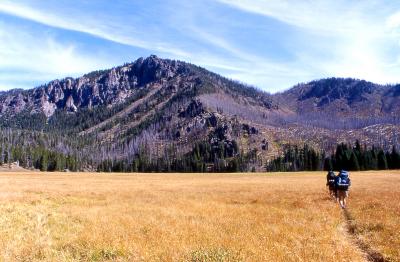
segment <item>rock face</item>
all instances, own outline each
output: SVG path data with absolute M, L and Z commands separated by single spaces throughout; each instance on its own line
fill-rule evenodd
M 182 117 L 192 118 L 201 114 L 205 112 L 205 109 L 201 101 L 197 100 L 192 100 L 185 110 L 179 112 L 179 116 Z
M 151 56 L 145 59 L 141 58 L 134 62 L 123 66 L 104 71 L 93 72 L 77 79 L 69 78 L 53 81 L 47 84 L 28 91 L 16 90 L 0 94 L 0 114 L 15 114 L 27 110 L 31 112 L 42 112 L 48 117 L 52 116 L 57 109 L 64 109 L 71 112 L 75 112 L 80 108 L 94 107 L 100 105 L 111 105 L 122 102 L 128 97 L 135 93 L 139 89 L 150 83 L 171 78 L 184 71 L 184 64 L 180 62 L 159 59 L 155 56 Z

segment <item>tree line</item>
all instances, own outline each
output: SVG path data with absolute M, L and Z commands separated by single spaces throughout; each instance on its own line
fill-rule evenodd
M 253 151 L 246 153 L 240 152 L 236 141 L 221 141 L 214 143 L 207 141 L 199 142 L 194 145 L 191 151 L 181 156 L 179 156 L 177 147 L 173 145 L 167 148 L 161 158 L 151 159 L 147 146 L 142 146 L 139 152 L 130 158 L 126 158 L 118 160 L 112 159 L 107 159 L 100 163 L 97 169 L 100 172 L 187 172 L 246 172 L 249 168 L 249 163 L 255 161 L 256 155 Z
M 324 170 L 337 170 L 342 169 L 354 171 L 365 170 L 375 170 L 396 169 L 400 169 L 400 154 L 394 145 L 390 151 L 386 151 L 379 147 L 373 146 L 369 148 L 360 145 L 359 141 L 356 141 L 355 145 L 353 146 L 344 143 L 337 145 L 335 153 L 326 158 L 324 162 Z
M 64 170 L 77 171 L 81 170 L 91 163 L 85 153 L 79 145 L 81 142 L 77 139 L 72 143 L 60 136 L 38 132 L 26 131 L 7 129 L 0 129 L 0 165 L 4 165 L 6 166 L 16 162 L 21 166 L 28 169 L 35 169 L 43 171 L 60 171 Z
M 105 148 L 103 153 L 100 149 L 105 145 L 99 145 L 95 139 L 89 153 L 86 148 L 88 142 L 87 137 L 80 139 L 66 140 L 61 136 L 39 132 L 18 131 L 9 129 L 0 129 L 0 165 L 6 165 L 17 161 L 22 167 L 44 171 L 61 171 L 65 170 L 76 171 L 89 170 L 103 172 L 245 172 L 263 169 L 267 171 L 303 171 L 336 170 L 345 169 L 350 171 L 367 170 L 400 169 L 400 154 L 395 146 L 386 151 L 382 148 L 377 146 L 368 147 L 360 145 L 359 140 L 353 145 L 342 143 L 337 145 L 335 150 L 329 155 L 322 151 L 318 151 L 306 144 L 302 146 L 292 145 L 285 146 L 283 154 L 271 160 L 263 168 L 258 162 L 258 150 L 251 150 L 247 152 L 243 152 L 236 141 L 227 139 L 205 140 L 194 144 L 189 151 L 185 151 L 177 144 L 164 145 L 163 150 L 160 154 L 154 154 L 154 148 L 141 141 L 124 145 L 124 150 L 133 154 L 121 154 L 120 146 L 111 145 Z M 93 155 L 94 151 L 99 153 Z
M 288 145 L 285 149 L 283 155 L 275 158 L 267 163 L 266 168 L 267 171 L 279 172 L 298 171 L 341 170 L 355 171 L 374 170 L 396 169 L 400 169 L 400 154 L 394 145 L 390 151 L 385 151 L 381 148 L 376 146 L 369 148 L 366 146 L 361 146 L 358 140 L 354 145 L 342 143 L 337 145 L 335 150 L 332 154 L 328 155 L 324 152 L 319 152 L 307 145 L 300 147 L 293 145 Z

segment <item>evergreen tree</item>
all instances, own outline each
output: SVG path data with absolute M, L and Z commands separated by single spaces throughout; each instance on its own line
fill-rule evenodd
M 378 153 L 378 166 L 379 170 L 384 170 L 388 169 L 388 165 L 387 161 L 386 156 L 383 150 L 380 150 Z
M 359 164 L 358 159 L 355 152 L 352 152 L 351 155 L 349 162 L 348 170 L 355 171 L 359 171 L 360 169 L 360 168 Z
M 392 151 L 390 155 L 390 168 L 393 169 L 400 169 L 400 154 L 397 150 L 395 146 L 393 146 Z
M 327 157 L 326 159 L 325 157 L 324 164 L 324 168 L 322 168 L 326 171 L 330 171 L 333 170 L 333 166 L 332 159 L 331 157 Z
M 41 156 L 40 159 L 39 169 L 42 171 L 47 171 L 48 169 L 48 156 L 46 151 L 44 151 Z

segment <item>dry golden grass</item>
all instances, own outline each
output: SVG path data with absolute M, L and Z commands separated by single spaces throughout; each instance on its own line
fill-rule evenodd
M 355 231 L 362 241 L 377 251 L 381 253 L 386 260 L 391 261 L 400 261 L 400 171 L 388 171 L 386 172 L 365 172 L 353 177 L 352 182 L 356 185 L 352 188 L 349 209 L 352 216 L 355 220 Z
M 0 175 L 0 261 L 106 261 L 110 260 L 121 261 L 364 261 L 365 257 L 346 232 L 345 223 L 340 209 L 327 196 L 324 173 L 308 173 L 261 175 L 247 174 L 205 175 L 183 174 L 135 174 L 125 175 L 109 174 L 5 173 Z M 352 190 L 350 210 L 359 223 L 361 237 L 371 239 L 368 243 L 398 260 L 399 238 L 399 171 L 396 176 L 386 175 L 379 182 L 382 190 L 367 181 L 374 181 L 371 173 L 352 175 L 354 185 Z M 375 214 L 373 207 L 379 206 L 380 214 Z M 391 242 L 385 241 L 391 233 L 393 237 Z M 366 191 L 375 192 L 373 196 L 366 195 Z

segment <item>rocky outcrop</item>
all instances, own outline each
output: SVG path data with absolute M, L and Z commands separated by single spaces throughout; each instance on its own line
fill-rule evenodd
M 31 90 L 24 91 L 20 90 L 15 90 L 0 94 L 0 114 L 16 114 L 24 110 L 28 110 L 31 112 L 43 112 L 48 118 L 58 109 L 64 109 L 70 112 L 75 112 L 82 108 L 86 108 L 104 104 L 109 105 L 113 105 L 124 101 L 141 88 L 145 88 L 148 84 L 167 80 L 179 73 L 185 72 L 185 63 L 161 59 L 155 56 L 151 56 L 145 59 L 141 58 L 134 62 L 123 66 L 114 68 L 110 70 L 93 72 L 76 79 L 70 78 L 66 78 L 62 80 L 56 80 L 44 85 Z
M 204 107 L 200 100 L 192 100 L 191 102 L 185 110 L 180 110 L 179 115 L 179 117 L 186 117 L 186 118 L 190 117 L 194 117 L 199 115 L 205 112 L 205 111 Z

